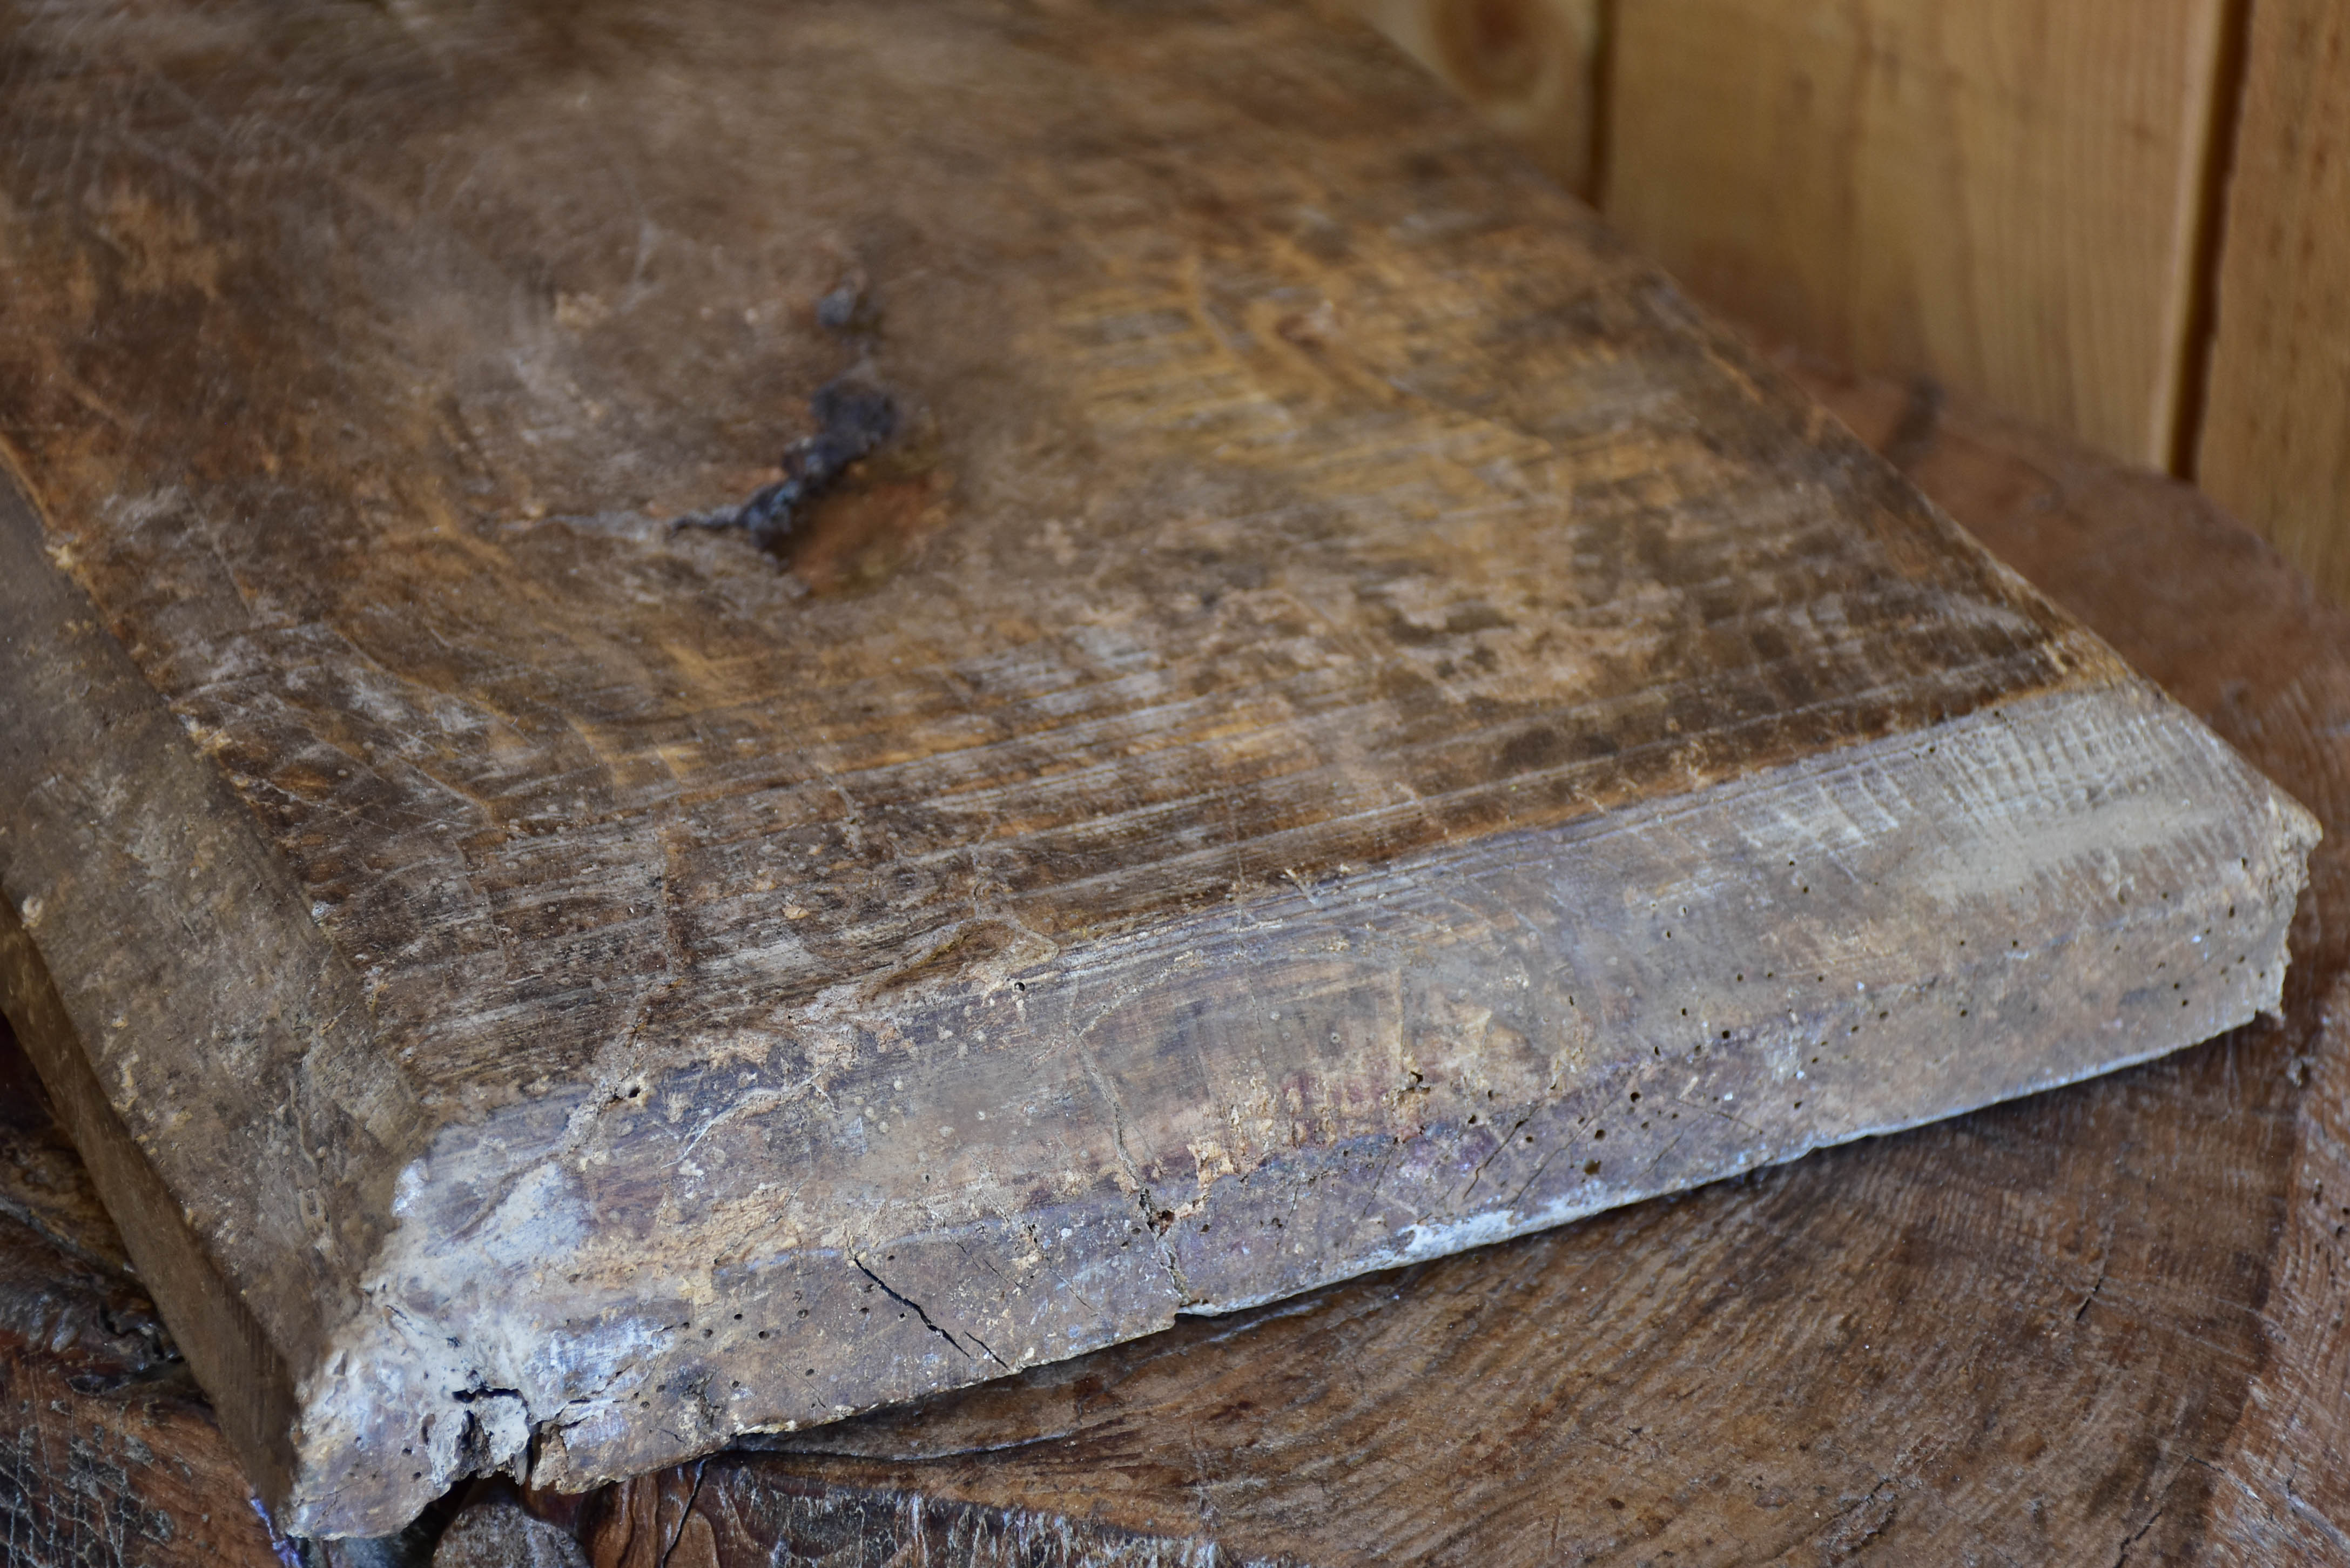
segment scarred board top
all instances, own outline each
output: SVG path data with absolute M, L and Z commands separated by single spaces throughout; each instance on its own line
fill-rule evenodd
M 388 1529 L 466 1470 L 505 1465 L 572 1484 L 1112 1342 L 1170 1320 L 1489 1239 L 2174 1048 L 2274 1003 L 2308 821 L 1373 40 L 1304 11 L 1239 4 L 1126 6 L 917 4 L 609 7 L 27 10 L 0 41 L 0 435 L 19 493 L 0 496 L 0 856 L 10 1008 L 272 1504 L 305 1531 Z M 759 497 L 775 547 L 721 522 Z

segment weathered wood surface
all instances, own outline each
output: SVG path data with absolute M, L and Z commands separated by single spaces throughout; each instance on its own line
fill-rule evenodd
M 2341 1023 L 2350 957 L 2350 622 L 2256 538 L 2191 490 L 2005 422 L 1871 384 L 1814 377 L 1809 384 L 1960 519 L 2317 810 L 2329 834 L 2314 856 L 2282 1023 L 2266 1021 L 2158 1064 L 1499 1246 L 1168 1334 L 794 1439 L 803 1453 L 644 1478 L 597 1509 L 651 1517 L 650 1493 L 671 1498 L 674 1561 L 730 1565 L 764 1557 L 703 1551 L 742 1516 L 784 1518 L 811 1494 L 872 1510 L 884 1499 L 1062 1513 L 1105 1531 L 1149 1531 L 1237 1562 L 1721 1564 L 1778 1563 L 2350 1563 L 2350 1039 Z M 598 1568 L 637 1561 L 607 1546 Z
M 899 1419 L 834 1427 L 825 1440 L 902 1460 L 740 1453 L 588 1496 L 532 1499 L 557 1526 L 528 1532 L 494 1494 L 442 1539 L 446 1566 L 546 1561 L 569 1538 L 599 1568 L 751 1568 L 787 1552 L 836 1564 L 1243 1561 L 1281 1546 L 1315 1563 L 1403 1560 L 1418 1540 L 1431 1561 L 1489 1563 L 1766 1562 L 2350 1563 L 2344 1237 L 2345 1043 L 2324 1012 L 2349 957 L 2350 627 L 2249 535 L 2183 487 L 2113 468 L 2015 429 L 1867 386 L 1814 385 L 1968 524 L 2311 802 L 2334 831 L 2317 852 L 2284 1027 L 2257 1026 L 2154 1065 L 1411 1272 L 1333 1289 L 1287 1309 L 1080 1359 L 1066 1370 L 932 1402 L 919 1459 Z M 97 1499 L 140 1522 L 178 1515 L 169 1477 L 192 1460 L 216 1478 L 203 1508 L 244 1496 L 214 1436 L 134 1462 Z M 77 1539 L 16 1535 L 25 1567 L 268 1561 L 203 1553 L 111 1521 Z M 8 1168 L 42 1168 L 40 1207 L 88 1212 L 53 1135 L 12 1115 Z M 120 1406 L 68 1385 L 53 1396 L 83 1430 L 103 1432 Z M 66 1471 L 36 1461 L 16 1472 L 21 1495 L 53 1509 Z M 65 1381 L 45 1333 L 5 1341 L 9 1366 L 44 1359 L 48 1387 Z M 1546 1421 L 1525 1421 L 1526 1388 L 1571 1395 Z M 102 1224 L 64 1231 L 82 1251 L 109 1253 Z
M 1283 8 L 1028 11 L 961 3 L 534 15 L 224 8 L 19 15 L 0 50 L 1 432 L 21 492 L 0 493 L 0 990 L 221 1421 L 289 1528 L 384 1530 L 464 1474 L 504 1466 L 565 1487 L 1032 1366 L 1380 1266 L 1409 1262 L 2159 1054 L 2272 1006 L 2309 830 L 2299 810 L 2016 579 L 1382 47 Z M 889 389 L 891 439 L 800 520 L 785 560 L 675 519 L 741 502 L 830 385 Z
M 2350 602 L 2350 302 L 2338 283 L 2350 267 L 2350 17 L 2334 0 L 1985 0 L 1960 7 L 1908 0 L 1347 0 L 1710 305 L 1792 340 L 1890 375 L 1918 375 L 2199 483 L 2342 602 Z
M 30 1066 L 0 1024 L 0 1559 L 17 1568 L 276 1568 L 278 1561 L 245 1478 L 145 1293 L 130 1274 L 118 1233 L 103 1210 L 72 1146 L 52 1117 Z

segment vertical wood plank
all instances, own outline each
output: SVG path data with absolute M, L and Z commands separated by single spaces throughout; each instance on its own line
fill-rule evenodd
M 2350 12 L 2336 0 L 2258 0 L 2253 8 L 2243 99 L 2220 261 L 2216 337 L 2196 477 L 2208 492 L 2261 531 L 2337 599 L 2350 599 Z
M 1344 6 L 1377 27 L 1477 109 L 1489 123 L 1523 147 L 1548 173 L 1586 201 L 1595 198 L 1596 71 L 1600 58 L 1600 0 L 1343 0 Z
M 1615 23 L 1605 206 L 1618 225 L 1710 302 L 1762 328 L 1865 369 L 1931 375 L 1965 393 L 2137 461 L 2165 461 L 2178 399 L 2202 167 L 2213 96 L 2220 0 L 1622 0 Z

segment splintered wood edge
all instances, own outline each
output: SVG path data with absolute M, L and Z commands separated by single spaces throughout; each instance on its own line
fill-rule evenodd
M 2021 701 L 1675 800 L 1425 855 L 893 1002 L 844 996 L 833 1044 L 843 1070 L 820 1088 L 745 1096 L 738 1063 L 678 1068 L 599 1106 L 564 1094 L 442 1135 L 403 1188 L 403 1213 L 342 1346 L 363 1376 L 318 1386 L 305 1419 L 338 1498 L 379 1494 L 390 1520 L 456 1474 L 384 1478 L 372 1455 L 426 1449 L 415 1413 L 456 1398 L 504 1443 L 471 1461 L 527 1466 L 535 1483 L 573 1489 L 712 1449 L 744 1430 L 804 1428 L 1334 1282 L 1552 1226 L 1601 1210 L 2088 1076 L 2199 1042 L 2276 1008 L 2314 821 L 2152 687 L 2130 678 Z M 892 1145 L 865 1102 L 926 1069 L 933 1119 Z M 1324 1104 L 1321 1126 L 1261 1114 L 1287 1076 Z M 700 1178 L 725 1167 L 765 1173 L 749 1192 L 712 1198 Z M 982 1041 L 968 1058 L 891 1044 Z
M 0 687 L 12 704 L 0 740 L 0 1002 L 51 1095 L 170 1329 L 201 1379 L 259 1491 L 274 1504 L 298 1491 L 298 1376 L 357 1305 L 350 1280 L 389 1225 L 390 1184 L 421 1131 L 416 1105 L 398 1070 L 373 1047 L 358 980 L 308 919 L 300 886 L 69 577 L 70 561 L 51 555 L 36 509 L 11 473 L 0 467 Z
M 847 984 L 793 1022 L 827 1075 L 760 1085 L 760 1064 L 720 1056 L 651 1074 L 609 1102 L 580 1085 L 432 1132 L 369 1033 L 357 989 L 248 815 L 43 548 L 30 506 L 0 485 L 0 682 L 23 701 L 0 745 L 17 797 L 0 803 L 0 995 L 82 1145 L 129 1247 L 281 1525 L 309 1534 L 384 1533 L 467 1472 L 504 1467 L 573 1488 L 708 1451 L 743 1431 L 809 1426 L 1385 1267 L 1449 1252 L 2158 1055 L 2275 1009 L 2314 823 L 2181 710 L 2135 678 L 2097 678 L 1676 799 L 1433 851 L 1057 951 L 931 971 L 884 995 Z M 931 1114 L 890 1130 L 858 1106 L 912 1074 Z M 140 1044 L 183 1076 L 161 1097 L 127 1075 Z

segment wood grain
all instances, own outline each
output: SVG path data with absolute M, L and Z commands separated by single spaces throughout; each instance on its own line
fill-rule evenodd
M 0 1023 L 0 1557 L 17 1568 L 275 1568 L 279 1563 L 248 1481 L 145 1293 L 126 1269 L 120 1242 L 20 1051 Z
M 717 0 L 683 13 L 278 13 L 238 5 L 21 17 L 0 46 L 9 314 L 0 320 L 0 427 L 18 483 L 0 488 L 0 990 L 162 1310 L 278 1519 L 307 1533 L 386 1531 L 463 1476 L 504 1469 L 568 1489 L 1028 1366 L 2087 1075 L 2205 1038 L 2276 1005 L 2309 819 L 1382 47 L 1284 8 L 1014 10 L 987 0 L 787 9 Z M 846 387 L 864 452 L 774 556 L 712 522 L 837 471 Z
M 2234 1127 L 2242 1163 L 2268 1173 L 2238 1191 L 2238 1233 L 2262 1235 L 2269 1249 L 2251 1320 L 2256 1330 L 2246 1398 L 2223 1447 L 2207 1459 L 2214 1480 L 2208 1523 L 2192 1526 L 2210 1561 L 2350 1563 L 2350 1273 L 2349 1145 L 2343 1127 L 2350 1050 L 2343 1027 L 2343 966 L 2350 948 L 2350 863 L 2338 826 L 2350 817 L 2350 617 L 2262 542 L 2199 493 L 2145 473 L 2108 469 L 2009 422 L 1977 416 L 1929 447 L 1913 475 L 2019 568 L 2044 586 L 2321 814 L 2332 846 L 2312 857 L 2312 886 L 2295 925 L 2301 963 L 2282 1034 L 2251 1032 L 2260 1054 L 2220 1065 L 2223 1093 L 2248 1106 L 2265 1093 L 2284 1096 L 2291 1112 L 2271 1128 L 2253 1117 Z M 2217 1145 L 2193 1158 L 2224 1166 L 2232 1157 Z M 1859 425 L 1865 434 L 1899 427 L 1882 419 Z
M 2350 296 L 2341 282 L 2350 272 L 2350 16 L 2321 0 L 2264 0 L 2253 6 L 2243 100 L 2228 200 L 2208 399 L 2197 463 L 2197 481 L 2256 528 L 2336 598 L 2350 598 Z
M 2286 1017 L 2130 1072 L 1219 1323 L 1200 1323 L 1056 1367 L 790 1439 L 794 1453 L 644 1478 L 592 1505 L 603 1516 L 671 1507 L 661 1542 L 699 1541 L 737 1513 L 918 1495 L 927 1506 L 1057 1511 L 1092 1529 L 1206 1536 L 1226 1559 L 1347 1563 L 2348 1563 L 2350 1258 L 2344 1255 L 2350 1154 L 2340 1127 L 2350 1053 L 2338 1002 L 2350 942 L 2350 624 L 2262 544 L 2191 490 L 1989 415 L 1814 371 L 1809 384 L 1961 519 L 2319 808 L 2332 832 L 2314 857 Z
M 904 1455 L 876 1475 L 874 1459 L 743 1452 L 579 1499 L 525 1499 L 554 1524 L 528 1532 L 494 1493 L 442 1539 L 448 1568 L 519 1560 L 576 1535 L 598 1567 L 750 1568 L 788 1552 L 834 1564 L 1253 1561 L 1276 1527 L 1314 1563 L 1399 1560 L 1417 1539 L 1436 1562 L 1595 1563 L 1926 1561 L 2347 1563 L 2343 1237 L 2345 1043 L 2324 1005 L 2339 978 L 2350 868 L 2337 832 L 2318 851 L 2289 1017 L 2140 1070 L 1304 1301 L 1239 1324 L 1190 1325 L 1159 1355 L 1139 1345 L 1073 1362 L 1064 1374 L 944 1398 L 923 1415 L 831 1428 L 832 1446 Z M 2114 467 L 2024 429 L 1888 386 L 1809 374 L 1808 381 L 1936 497 L 2343 826 L 2350 824 L 2350 628 L 2255 538 L 2180 485 Z M 78 1537 L 75 1563 L 208 1562 L 116 1525 Z M 108 1499 L 146 1521 L 175 1514 L 137 1469 Z M 113 1406 L 48 1371 L 59 1402 L 87 1426 Z M 1571 1395 L 1548 1424 L 1518 1421 L 1528 1386 Z M 56 1137 L 21 1096 L 6 1124 L 52 1152 Z M 1385 1411 L 1362 1454 L 1346 1414 Z M 72 1167 L 41 1156 L 51 1192 L 71 1185 Z M 1367 1512 L 1336 1507 L 1378 1481 L 1386 1492 Z M 993 1452 L 950 1453 L 979 1435 Z M 191 1452 L 158 1449 L 166 1472 Z
M 1712 306 L 1840 362 L 1901 374 L 1928 373 L 1959 391 L 2128 460 L 2166 464 L 2179 399 L 2204 150 L 2210 132 L 2220 0 L 1990 0 L 1957 6 L 1919 0 L 1851 0 L 1788 5 L 1776 0 L 1664 0 L 1620 6 L 1614 33 L 1605 209 L 1610 220 Z
M 712 1568 L 780 1561 L 902 1564 L 909 1568 L 1208 1568 L 1229 1555 L 1205 1534 L 1176 1538 L 1137 1532 L 1096 1520 L 976 1504 L 917 1491 L 864 1490 L 827 1480 L 800 1481 L 757 1455 L 726 1455 L 598 1492 L 581 1511 L 578 1538 L 593 1568 Z

